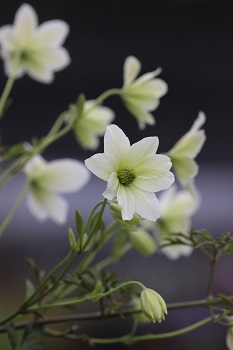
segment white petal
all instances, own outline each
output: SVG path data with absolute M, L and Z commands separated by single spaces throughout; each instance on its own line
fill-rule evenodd
M 151 192 L 155 192 L 167 189 L 168 188 L 169 188 L 174 181 L 174 176 L 171 172 L 167 172 L 165 175 L 159 178 L 151 179 L 145 179 L 139 178 L 137 177 L 133 184 L 139 189 Z
M 6 51 L 13 50 L 15 47 L 15 42 L 14 38 L 12 34 L 12 27 L 13 26 L 7 25 L 0 27 L 0 43 L 2 47 L 2 51 Z
M 140 76 L 135 82 L 135 84 L 140 85 L 141 85 L 148 82 L 149 81 L 153 80 L 153 79 L 161 73 L 162 70 L 159 66 L 157 69 L 151 72 L 146 73 Z
M 198 115 L 196 120 L 194 122 L 190 130 L 191 133 L 195 132 L 200 129 L 203 124 L 204 124 L 206 120 L 206 116 L 205 116 L 204 112 L 200 111 Z
M 108 181 L 107 188 L 103 194 L 103 196 L 109 200 L 113 200 L 117 195 L 117 193 L 119 186 L 119 180 L 117 174 L 115 172 L 111 174 Z
M 117 196 L 118 203 L 122 208 L 121 212 L 122 214 L 122 219 L 125 220 L 130 220 L 132 219 L 134 214 L 135 214 L 135 205 L 136 205 L 134 196 L 131 191 L 129 187 L 121 185 L 120 185 L 118 189 Z
M 163 176 L 171 169 L 172 165 L 170 158 L 168 156 L 159 154 L 156 154 L 152 156 L 144 159 L 142 159 L 141 163 L 139 163 L 135 169 L 136 175 L 138 178 L 145 179 L 152 179 L 159 178 Z
M 130 143 L 128 138 L 124 133 L 118 126 L 113 124 L 114 125 L 111 125 L 106 128 L 106 132 L 104 138 L 104 149 L 105 153 L 111 154 L 114 157 L 118 164 L 118 166 L 122 165 L 127 164 L 128 160 L 128 155 L 130 147 Z
M 47 163 L 45 159 L 39 154 L 38 154 L 34 156 L 25 164 L 23 171 L 29 177 L 35 177 L 35 175 L 37 176 L 46 169 Z
M 59 196 L 53 195 L 45 191 L 37 190 L 31 190 L 28 195 L 28 208 L 30 211 L 38 220 L 43 221 L 49 218 L 58 224 L 64 224 L 66 221 L 68 210 L 68 205 L 65 199 Z
M 130 188 L 135 200 L 135 210 L 137 214 L 144 218 L 152 221 L 156 221 L 160 215 L 160 213 L 159 202 L 154 193 L 149 192 L 141 190 L 136 187 L 132 185 Z
M 90 178 L 90 174 L 82 162 L 76 160 L 70 159 L 62 159 L 47 163 L 47 166 L 43 173 L 39 178 L 40 184 L 41 187 L 55 193 L 71 193 L 80 190 L 88 182 Z
M 199 131 L 194 133 L 187 133 L 182 137 L 180 139 L 174 146 L 169 153 L 170 154 L 177 157 L 180 156 L 184 156 L 192 158 L 195 158 L 200 151 L 206 139 L 205 133 L 203 129 Z
M 158 137 L 147 137 L 133 144 L 130 148 L 130 166 L 136 167 L 139 164 L 145 159 L 155 154 L 158 148 L 159 142 L 159 141 Z
M 154 125 L 156 123 L 152 114 L 146 111 L 142 108 L 142 106 L 138 100 L 134 98 L 123 97 L 123 101 L 126 107 L 133 116 L 136 117 L 137 120 L 139 125 L 139 129 L 144 129 L 146 124 L 150 125 Z M 159 104 L 159 99 L 157 102 L 157 107 Z
M 174 170 L 178 179 L 183 186 L 185 185 L 193 178 L 197 175 L 199 169 L 197 163 L 193 160 L 190 159 L 186 157 L 182 157 L 178 158 L 172 158 L 172 162 Z
M 18 42 L 19 44 L 24 46 L 24 45 L 28 44 L 29 41 L 38 24 L 38 20 L 37 15 L 33 7 L 28 4 L 23 4 L 21 6 L 16 13 L 14 21 L 14 32 Z
M 166 257 L 173 261 L 176 260 L 182 256 L 183 256 L 187 257 L 191 255 L 193 251 L 193 249 L 191 246 L 183 245 L 174 245 L 172 246 L 168 246 L 161 249 L 161 250 Z
M 57 46 L 62 45 L 66 38 L 69 32 L 69 25 L 65 22 L 61 20 L 49 20 L 51 21 L 47 21 L 40 25 L 35 35 L 35 45 L 38 46 Z
M 124 69 L 124 75 L 123 79 L 124 83 L 124 86 L 128 85 L 136 78 L 139 73 L 141 69 L 141 64 L 139 60 L 136 57 L 132 56 L 128 56 L 125 61 L 124 64 L 123 71 Z
M 35 80 L 39 81 L 40 82 L 49 84 L 50 82 L 51 84 L 54 79 L 54 75 L 51 69 L 46 68 L 48 67 L 40 66 L 36 65 L 31 62 L 27 62 L 27 66 L 26 69 L 29 76 Z
M 104 154 L 96 154 L 89 158 L 85 160 L 85 164 L 90 171 L 95 175 L 100 178 L 106 181 L 108 181 L 108 180 L 110 176 L 117 168 L 117 164 L 116 160 L 111 156 L 113 155 L 102 153 Z
M 55 71 L 62 70 L 71 62 L 69 54 L 67 50 L 63 48 L 49 48 L 44 50 L 38 51 L 36 62 L 39 66 L 44 66 Z

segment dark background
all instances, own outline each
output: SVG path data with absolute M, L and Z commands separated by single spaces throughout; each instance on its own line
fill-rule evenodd
M 157 135 L 160 140 L 159 153 L 168 151 L 179 138 L 189 130 L 200 109 L 206 113 L 207 119 L 205 126 L 207 141 L 197 161 L 201 166 L 196 182 L 202 194 L 202 205 L 194 220 L 195 228 L 207 227 L 215 234 L 232 229 L 233 195 L 232 177 L 233 173 L 232 161 L 233 141 L 232 135 L 233 47 L 232 1 L 163 0 L 159 1 L 127 0 L 43 1 L 28 1 L 37 11 L 40 23 L 51 19 L 60 18 L 69 23 L 71 31 L 65 43 L 73 62 L 63 71 L 57 73 L 52 85 L 41 84 L 26 77 L 16 81 L 11 95 L 13 102 L 6 116 L 1 121 L 0 130 L 4 145 L 8 145 L 44 135 L 60 113 L 68 108 L 69 104 L 74 102 L 80 93 L 85 93 L 88 100 L 94 98 L 109 88 L 122 86 L 123 64 L 127 55 L 135 55 L 142 63 L 142 73 L 154 70 L 158 65 L 164 69 L 160 77 L 168 83 L 169 93 L 161 99 L 161 105 L 154 113 L 157 123 L 153 128 L 149 126 L 143 131 L 138 130 L 136 121 L 123 107 L 118 97 L 111 97 L 105 104 L 116 111 L 116 122 L 134 142 L 146 136 Z M 17 305 L 24 292 L 22 277 L 29 276 L 23 260 L 23 256 L 32 255 L 44 268 L 50 268 L 66 253 L 68 246 L 66 235 L 67 229 L 49 222 L 38 227 L 24 205 L 17 214 L 1 242 L 0 269 L 1 284 L 0 293 L 2 300 L 9 299 L 10 306 L 2 306 L 3 313 Z M 205 296 L 206 280 L 209 270 L 208 261 L 198 253 L 188 260 L 182 258 L 176 262 L 169 262 L 163 257 L 157 255 L 146 260 L 133 252 L 119 264 L 118 272 L 122 277 L 140 280 L 163 294 L 168 302 L 201 298 Z M 186 336 L 156 343 L 143 343 L 130 347 L 134 349 L 193 349 L 210 347 L 214 350 L 225 350 L 225 329 L 218 326 L 209 326 Z M 75 141 L 74 136 L 70 134 L 47 150 L 45 155 L 49 158 L 71 157 L 85 159 L 94 153 L 83 151 Z M 188 310 L 178 314 L 173 312 L 161 330 L 172 330 L 200 319 L 206 315 L 202 310 L 192 311 Z M 216 291 L 232 293 L 232 272 L 229 258 L 223 258 L 216 276 Z M 99 198 L 105 185 L 93 179 L 87 190 L 80 191 L 86 197 L 82 202 L 85 214 Z M 1 1 L 0 25 L 12 23 L 15 13 L 22 1 Z M 112 323 L 92 325 L 92 333 L 104 335 L 118 335 L 128 328 L 121 323 Z M 20 183 L 21 177 L 1 193 L 1 214 L 8 211 Z M 69 217 L 69 225 L 73 224 L 73 214 L 78 205 L 76 195 L 70 195 L 71 210 Z M 43 348 L 73 348 L 71 343 L 60 343 L 60 347 L 52 341 Z M 2 63 L 0 69 L 0 90 L 4 88 L 5 78 Z M 10 294 L 16 288 L 13 281 L 18 282 L 18 301 Z M 109 349 L 109 346 L 96 346 L 97 349 Z M 110 346 L 114 349 L 127 348 L 123 346 Z M 80 349 L 89 348 L 83 344 L 78 344 Z M 148 331 L 154 332 L 153 324 Z

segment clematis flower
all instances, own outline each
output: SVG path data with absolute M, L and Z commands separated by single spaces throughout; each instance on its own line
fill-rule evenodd
M 159 219 L 155 223 L 147 224 L 147 228 L 153 228 L 156 236 L 160 244 L 164 244 L 167 242 L 167 238 L 172 237 L 172 234 L 177 233 L 181 233 L 188 236 L 188 234 L 191 228 L 191 216 L 195 213 L 199 206 L 200 202 L 199 195 L 195 189 L 194 184 L 192 187 L 192 191 L 185 190 L 177 191 L 176 186 L 174 185 L 162 194 L 160 198 L 160 202 L 161 214 Z M 176 244 L 162 248 L 162 251 L 169 259 L 174 260 L 178 259 L 181 256 L 188 256 L 192 253 L 193 249 L 192 247 L 184 244 Z M 185 244 L 185 237 L 184 242 Z
M 183 186 L 187 184 L 190 180 L 196 176 L 198 172 L 198 166 L 194 159 L 200 151 L 204 143 L 206 138 L 204 130 L 199 128 L 205 123 L 205 115 L 203 112 L 199 112 L 198 116 L 191 128 L 173 147 L 167 154 L 171 157 L 173 168 L 178 179 Z
M 150 112 L 155 110 L 159 106 L 160 98 L 166 94 L 167 90 L 167 84 L 161 79 L 155 77 L 161 72 L 160 68 L 152 72 L 147 73 L 138 78 L 137 77 L 141 69 L 141 64 L 137 58 L 133 56 L 130 56 L 126 58 L 124 65 L 124 81 L 122 91 L 122 98 L 124 103 L 126 107 L 132 115 L 136 117 L 140 129 L 144 129 L 146 124 L 152 125 L 156 124 L 153 116 Z
M 145 288 L 141 293 L 140 297 L 141 307 L 143 312 L 148 319 L 155 323 L 156 321 L 160 323 L 163 320 L 165 320 L 165 314 L 167 314 L 167 308 L 164 299 L 161 297 L 162 296 L 153 290 L 148 288 Z
M 67 50 L 61 47 L 69 31 L 69 27 L 66 22 L 59 20 L 53 20 L 45 22 L 39 26 L 37 15 L 33 8 L 28 4 L 22 4 L 16 13 L 13 25 L 5 25 L 0 28 L 0 34 L 1 56 L 5 62 L 5 71 L 8 76 L 12 75 L 17 78 L 21 77 L 26 73 L 32 78 L 40 82 L 47 83 L 51 83 L 54 78 L 54 72 L 64 69 L 70 62 L 70 58 Z
M 110 108 L 103 106 L 93 106 L 95 100 L 84 101 L 83 109 L 80 116 L 79 115 L 73 129 L 77 140 L 82 146 L 85 149 L 89 149 L 93 150 L 99 147 L 99 137 L 103 136 L 107 126 L 111 123 L 114 118 L 114 112 Z M 67 115 L 66 119 L 72 119 L 76 117 L 77 113 L 77 106 L 74 104 L 72 104 L 68 112 L 65 112 Z
M 28 208 L 33 216 L 40 221 L 44 221 L 49 218 L 58 224 L 64 224 L 66 220 L 68 209 L 67 201 L 59 194 L 66 193 L 72 193 L 81 189 L 89 181 L 90 175 L 89 171 L 86 168 L 80 161 L 69 159 L 64 159 L 48 162 L 40 155 L 36 155 L 24 166 L 24 172 L 28 178 L 29 186 L 29 191 L 27 195 L 27 202 Z
M 174 182 L 174 175 L 169 171 L 171 164 L 170 159 L 165 155 L 159 155 L 155 154 L 157 150 L 159 142 L 157 137 L 148 137 L 130 146 L 129 140 L 121 129 L 115 125 L 111 125 L 107 127 L 104 139 L 104 149 L 105 153 L 93 155 L 85 161 L 87 168 L 98 177 L 108 182 L 106 191 L 102 195 L 110 201 L 117 197 L 118 204 L 121 206 L 122 220 L 131 220 L 135 212 L 143 218 L 154 221 L 160 216 L 159 207 L 159 203 L 154 193 L 155 192 L 166 189 Z

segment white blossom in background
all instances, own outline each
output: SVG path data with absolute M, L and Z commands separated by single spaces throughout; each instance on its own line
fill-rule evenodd
M 183 190 L 177 191 L 176 186 L 172 185 L 168 190 L 163 192 L 160 197 L 160 206 L 161 214 L 159 219 L 154 223 L 146 223 L 147 228 L 153 228 L 155 233 L 156 237 L 160 244 L 164 244 L 167 242 L 167 238 L 172 237 L 172 234 L 177 233 L 181 233 L 188 236 L 188 234 L 191 228 L 191 217 L 197 210 L 200 204 L 200 200 L 199 195 L 195 189 L 194 184 L 190 190 Z M 162 252 L 169 258 L 173 260 L 177 259 L 181 256 L 188 256 L 192 253 L 193 249 L 191 246 L 178 244 L 162 248 Z
M 168 89 L 166 83 L 161 79 L 155 78 L 162 70 L 159 68 L 152 72 L 147 73 L 143 75 L 138 78 L 137 77 L 141 69 L 141 63 L 135 56 L 130 56 L 125 59 L 124 65 L 124 74 L 123 79 L 122 98 L 126 107 L 130 112 L 137 119 L 140 129 L 144 129 L 147 124 L 152 125 L 156 124 L 153 116 L 150 112 L 155 110 L 159 105 L 161 97 L 165 95 Z
M 84 102 L 83 109 L 80 116 L 78 116 L 73 128 L 77 142 L 81 144 L 84 149 L 88 149 L 95 150 L 99 145 L 99 137 L 102 137 L 104 135 L 106 128 L 113 121 L 115 114 L 110 108 L 103 106 L 98 105 L 93 107 L 94 100 L 88 100 Z M 72 121 L 72 119 L 76 117 L 77 110 L 77 106 L 73 104 L 70 108 L 68 112 L 65 112 L 67 116 L 65 119 Z
M 40 221 L 44 221 L 49 218 L 58 224 L 63 224 L 66 222 L 68 211 L 68 202 L 59 194 L 72 193 L 81 190 L 86 185 L 90 178 L 90 174 L 82 162 L 71 159 L 64 159 L 48 162 L 40 155 L 36 155 L 24 166 L 24 172 L 28 179 L 29 187 L 29 191 L 27 195 L 27 201 L 28 209 L 34 217 Z
M 206 118 L 204 112 L 199 112 L 197 119 L 194 122 L 190 130 L 182 137 L 179 140 L 167 154 L 171 158 L 174 171 L 180 183 L 184 186 L 192 179 L 197 175 L 198 171 L 198 166 L 195 160 L 194 160 L 200 151 L 206 139 L 205 132 L 201 127 L 205 122 Z
M 174 175 L 169 171 L 172 165 L 169 156 L 155 154 L 157 150 L 159 142 L 158 137 L 147 137 L 132 145 L 122 130 L 117 125 L 111 125 L 107 127 L 104 139 L 104 153 L 94 155 L 85 161 L 87 168 L 98 177 L 108 182 L 106 191 L 102 195 L 110 201 L 117 197 L 118 204 L 121 206 L 122 220 L 131 220 L 135 212 L 143 218 L 154 221 L 160 216 L 159 203 L 154 193 L 155 192 L 169 188 L 174 180 Z
M 5 72 L 8 76 L 12 75 L 17 78 L 21 77 L 26 73 L 32 78 L 40 82 L 47 83 L 51 83 L 54 78 L 54 72 L 64 69 L 70 62 L 70 58 L 66 49 L 61 46 L 64 42 L 69 32 L 69 25 L 65 22 L 61 20 L 53 20 L 47 21 L 40 25 L 38 25 L 38 18 L 36 13 L 32 6 L 28 4 L 23 4 L 16 12 L 13 25 L 5 25 L 0 28 L 0 37 L 1 57 L 3 58 L 5 66 Z

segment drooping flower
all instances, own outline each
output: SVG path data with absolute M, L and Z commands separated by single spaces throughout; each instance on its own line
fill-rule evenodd
M 158 241 L 160 245 L 167 244 L 169 237 L 176 233 L 180 233 L 188 236 L 188 234 L 191 228 L 191 216 L 195 213 L 199 206 L 200 202 L 199 195 L 195 189 L 194 185 L 192 185 L 192 190 L 185 190 L 177 191 L 176 187 L 177 186 L 173 185 L 166 191 L 160 196 L 160 202 L 161 214 L 159 219 L 154 223 L 147 223 L 147 228 L 153 228 L 155 234 Z M 192 247 L 186 244 L 172 244 L 174 245 L 163 247 L 162 252 L 170 259 L 175 260 L 182 256 L 188 256 L 192 253 L 193 249 Z M 184 243 L 189 243 L 184 237 L 183 239 Z
M 171 157 L 173 168 L 178 179 L 183 186 L 196 176 L 198 172 L 198 166 L 195 160 L 194 160 L 200 151 L 204 143 L 206 138 L 204 130 L 200 129 L 205 122 L 205 115 L 203 112 L 199 112 L 197 119 L 194 122 L 190 130 L 182 137 L 179 140 L 167 154 Z
M 161 190 L 167 189 L 174 182 L 174 175 L 170 172 L 171 164 L 169 157 L 162 155 L 155 154 L 157 150 L 159 142 L 157 137 L 147 137 L 132 145 L 122 130 L 117 125 L 111 125 L 107 127 L 104 139 L 104 153 L 95 155 L 87 159 L 85 163 L 90 171 L 100 178 L 108 182 L 106 191 L 102 195 L 110 201 L 117 197 L 118 204 L 121 206 L 122 220 L 131 220 L 134 214 L 137 213 L 143 218 L 154 221 L 160 216 L 159 207 L 159 203 L 154 193 Z
M 95 150 L 99 145 L 99 137 L 103 136 L 107 126 L 111 123 L 114 118 L 114 112 L 110 108 L 103 106 L 98 105 L 94 107 L 94 100 L 89 100 L 84 102 L 83 108 L 75 123 L 73 128 L 77 142 L 79 142 L 84 149 L 88 149 Z M 71 119 L 75 118 L 78 112 L 77 109 L 77 105 L 73 104 L 70 107 L 68 112 L 65 112 L 67 115 L 66 119 Z
M 148 256 L 154 254 L 157 248 L 155 241 L 149 233 L 145 230 L 141 228 L 137 228 L 137 229 L 129 231 L 128 233 L 130 241 L 133 247 L 141 254 L 145 256 Z
M 137 119 L 140 129 L 144 129 L 146 124 L 152 125 L 156 124 L 153 116 L 150 112 L 155 110 L 159 106 L 160 98 L 166 94 L 167 90 L 167 84 L 161 79 L 155 77 L 161 72 L 160 68 L 152 72 L 147 73 L 143 75 L 138 78 L 137 77 L 141 69 L 141 63 L 135 56 L 130 56 L 126 58 L 124 65 L 124 75 L 123 79 L 124 81 L 121 95 L 124 103 L 126 107 L 130 112 Z
M 71 159 L 64 159 L 48 162 L 40 155 L 36 155 L 24 166 L 24 172 L 28 178 L 29 186 L 29 191 L 27 195 L 27 200 L 28 208 L 34 217 L 41 221 L 44 221 L 49 218 L 58 224 L 63 224 L 66 220 L 68 209 L 68 202 L 59 194 L 72 193 L 78 191 L 89 181 L 90 174 L 82 162 Z
M 31 78 L 44 83 L 51 83 L 54 78 L 54 72 L 64 69 L 70 62 L 70 58 L 66 49 L 61 47 L 69 31 L 69 27 L 67 23 L 61 20 L 53 20 L 47 21 L 39 26 L 37 15 L 33 7 L 28 4 L 23 4 L 17 11 L 15 16 L 13 25 L 5 25 L 0 28 L 0 37 L 1 55 L 4 61 L 5 67 L 5 72 L 8 76 L 12 75 L 16 78 L 22 77 L 26 72 Z
M 165 314 L 167 314 L 167 308 L 164 299 L 161 297 L 162 296 L 153 290 L 148 288 L 145 288 L 141 293 L 140 299 L 141 303 L 141 307 L 146 317 L 155 323 L 156 321 L 160 323 L 163 320 L 165 320 Z

